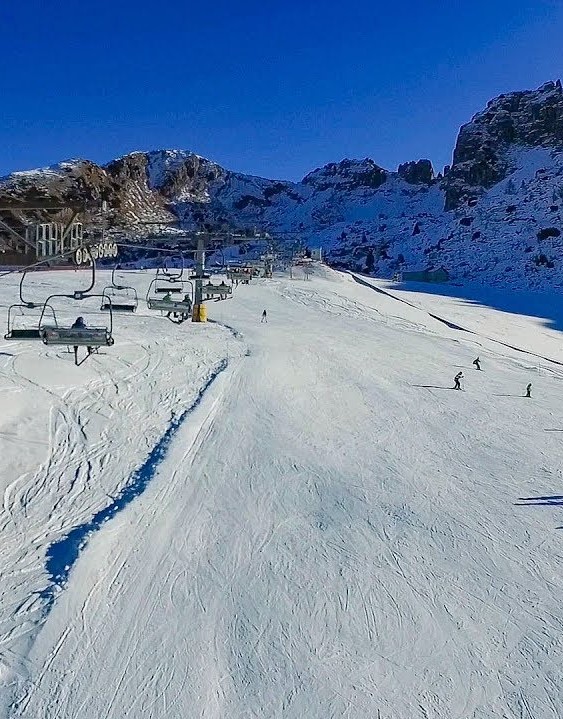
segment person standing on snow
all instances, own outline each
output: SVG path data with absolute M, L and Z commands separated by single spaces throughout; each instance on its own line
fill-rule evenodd
M 479 357 L 478 356 L 473 362 L 472 364 L 476 367 L 477 370 L 481 370 L 480 361 Z
M 461 390 L 461 386 L 460 381 L 463 377 L 463 373 L 460 371 L 454 378 L 454 389 L 459 390 Z
M 261 322 L 261 323 L 266 322 L 267 324 L 267 312 L 265 308 L 262 313 Z
M 527 398 L 531 398 L 531 395 L 532 383 L 529 383 L 526 388 L 526 393 L 525 397 Z

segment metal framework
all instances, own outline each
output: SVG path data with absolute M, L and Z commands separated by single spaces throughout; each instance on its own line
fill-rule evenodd
M 77 217 L 86 211 L 86 204 L 60 201 L 44 200 L 25 201 L 17 200 L 3 200 L 0 206 L 0 231 L 4 231 L 12 241 L 6 243 L 8 248 L 17 254 L 27 255 L 33 253 L 37 259 L 58 256 L 77 248 L 82 241 L 82 224 L 76 221 Z M 62 211 L 67 209 L 71 214 L 70 218 L 66 223 L 53 221 L 49 213 Z M 24 227 L 23 231 L 13 226 L 14 220 Z M 31 212 L 35 216 L 31 218 L 26 218 Z M 19 219 L 15 213 L 20 214 Z M 40 219 L 36 218 L 39 213 Z

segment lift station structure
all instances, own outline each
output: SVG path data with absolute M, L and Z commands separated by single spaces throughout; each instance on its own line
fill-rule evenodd
M 61 260 L 63 256 L 71 253 L 83 244 L 83 218 L 87 207 L 82 203 L 38 199 L 30 201 L 15 199 L 1 199 L 0 204 L 0 265 L 25 266 L 43 260 L 56 262 Z

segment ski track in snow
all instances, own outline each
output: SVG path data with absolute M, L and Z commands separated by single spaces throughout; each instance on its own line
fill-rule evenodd
M 452 307 L 447 298 L 401 293 L 404 303 L 331 271 L 318 269 L 312 281 L 262 280 L 238 289 L 232 301 L 209 304 L 213 324 L 176 326 L 157 316 L 117 317 L 115 347 L 76 370 L 67 355 L 41 346 L 6 342 L 1 379 L 10 408 L 0 427 L 0 445 L 6 457 L 1 522 L 3 570 L 0 576 L 0 676 L 6 717 L 120 719 L 124 717 L 376 717 L 384 719 L 553 718 L 563 715 L 561 588 L 561 438 L 558 433 L 562 395 L 560 370 L 532 365 L 520 351 L 523 324 L 539 353 L 561 362 L 557 331 L 539 332 L 537 321 L 481 309 L 476 328 L 472 305 Z M 175 432 L 141 493 L 89 536 L 64 585 L 45 615 L 46 553 L 73 528 L 85 525 L 117 499 L 172 422 Z M 459 366 L 466 371 L 466 393 L 447 392 Z M 196 401 L 214 368 L 229 365 Z M 532 402 L 520 396 L 530 378 L 534 385 Z M 472 371 L 471 360 L 479 353 L 485 371 Z M 268 308 L 268 324 L 260 325 L 262 307 Z M 150 278 L 135 274 L 140 291 Z M 53 273 L 46 282 L 71 282 Z M 7 304 L 10 296 L 0 285 L 0 300 Z

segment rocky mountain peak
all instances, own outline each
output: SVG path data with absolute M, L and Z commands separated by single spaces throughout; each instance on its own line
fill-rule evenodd
M 453 164 L 448 174 L 446 186 L 446 209 L 456 208 L 463 200 L 481 193 L 483 189 L 488 189 L 508 175 L 511 169 L 507 151 L 514 146 L 563 148 L 563 92 L 560 80 L 546 83 L 536 90 L 515 92 L 501 95 L 488 103 L 485 110 L 476 114 L 471 121 L 462 127 L 459 133 L 453 155 Z
M 401 163 L 396 173 L 385 170 L 369 158 L 341 160 L 313 170 L 300 182 L 278 181 L 230 171 L 188 150 L 172 149 L 133 152 L 102 166 L 87 160 L 68 160 L 47 168 L 15 173 L 0 180 L 0 198 L 25 200 L 46 199 L 84 202 L 89 206 L 87 224 L 107 223 L 119 237 L 138 239 L 206 226 L 231 229 L 259 228 L 280 237 L 324 246 L 328 260 L 337 266 L 363 268 L 388 276 L 408 268 L 423 269 L 444 264 L 453 279 L 468 278 L 527 286 L 556 286 L 561 276 L 560 259 L 563 255 L 563 91 L 560 81 L 546 83 L 536 90 L 509 93 L 492 100 L 459 131 L 451 169 L 436 178 L 430 159 Z M 373 262 L 356 250 L 373 245 Z M 8 222 L 25 223 L 17 213 L 4 213 Z M 0 252 L 8 229 L 0 230 Z M 107 201 L 103 214 L 99 213 L 100 200 Z
M 354 159 L 345 159 L 337 163 L 330 163 L 313 171 L 304 177 L 303 184 L 312 186 L 319 191 L 330 189 L 350 190 L 362 187 L 375 189 L 383 184 L 387 178 L 387 171 L 380 167 L 369 157 L 362 160 Z

